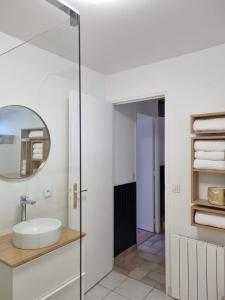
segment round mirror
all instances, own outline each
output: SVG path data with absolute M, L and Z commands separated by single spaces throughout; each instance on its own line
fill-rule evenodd
M 27 107 L 14 105 L 4 107 L 0 108 L 0 176 L 6 179 L 22 179 L 33 175 L 44 166 L 48 157 L 50 149 L 50 137 L 48 128 L 42 118 L 35 112 Z

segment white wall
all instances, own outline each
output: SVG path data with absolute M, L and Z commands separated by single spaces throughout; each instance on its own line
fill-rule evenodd
M 10 231 L 12 227 L 19 219 L 19 199 L 21 194 L 29 194 L 31 198 L 37 201 L 37 205 L 28 208 L 28 218 L 44 216 L 60 218 L 67 225 L 67 192 L 68 188 L 67 184 L 68 170 L 68 99 L 69 91 L 77 87 L 78 74 L 74 69 L 74 65 L 69 61 L 34 46 L 26 44 L 4 55 L 0 56 L 0 80 L 1 84 L 0 93 L 0 106 L 4 106 L 12 104 L 24 105 L 33 109 L 43 118 L 49 129 L 51 137 L 51 148 L 49 158 L 46 165 L 38 174 L 31 178 L 25 180 L 14 182 L 0 180 L 0 235 Z M 82 73 L 83 81 L 82 88 L 83 92 L 96 98 L 105 98 L 105 79 L 102 75 L 83 67 Z M 42 191 L 46 188 L 52 188 L 53 197 L 49 199 L 44 199 Z
M 107 81 L 107 97 L 109 101 L 116 102 L 126 101 L 153 96 L 165 95 L 166 113 L 165 123 L 166 145 L 166 229 L 167 248 L 166 250 L 167 268 L 167 284 L 170 285 L 169 278 L 170 255 L 169 248 L 169 234 L 176 233 L 213 242 L 225 244 L 225 234 L 203 229 L 198 229 L 191 226 L 190 212 L 191 194 L 191 170 L 190 165 L 191 161 L 190 140 L 190 115 L 194 113 L 201 113 L 221 111 L 225 111 L 225 45 L 221 45 L 216 47 L 171 59 L 108 76 Z M 181 190 L 180 194 L 172 194 L 171 187 L 173 183 L 177 183 L 181 185 Z
M 114 185 L 118 185 L 127 183 L 135 181 L 135 168 L 136 170 L 135 161 L 136 161 L 135 156 L 135 148 L 136 114 L 136 106 L 132 104 L 125 105 L 119 105 L 114 107 Z

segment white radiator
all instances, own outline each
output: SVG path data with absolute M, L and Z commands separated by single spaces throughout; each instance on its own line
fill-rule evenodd
M 225 299 L 225 247 L 176 235 L 171 235 L 171 293 L 174 298 L 182 300 L 220 300 Z

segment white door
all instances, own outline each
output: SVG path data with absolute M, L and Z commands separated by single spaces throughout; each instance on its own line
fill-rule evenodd
M 83 93 L 82 98 L 82 189 L 87 189 L 87 192 L 82 193 L 82 230 L 87 234 L 84 240 L 84 270 L 85 272 L 84 283 L 85 292 L 92 287 L 108 273 L 112 270 L 113 264 L 113 194 L 112 163 L 112 104 L 105 101 L 98 100 Z M 74 214 L 74 219 L 71 213 L 70 226 L 76 226 L 76 214 Z M 77 126 L 76 121 L 73 126 Z M 73 138 L 76 139 L 75 135 Z
M 80 230 L 80 201 L 79 197 L 80 177 L 80 134 L 79 130 L 80 126 L 79 115 L 79 93 L 75 90 L 70 92 L 69 99 L 69 175 L 68 180 L 69 188 L 68 186 L 69 191 L 68 198 L 68 225 L 76 230 Z M 77 202 L 75 198 L 74 191 L 77 195 Z M 75 190 L 75 184 L 77 189 L 77 193 Z
M 154 118 L 150 116 L 139 113 L 137 113 L 136 138 L 136 171 L 137 193 L 137 227 L 141 229 L 149 231 L 154 232 L 154 217 L 155 213 L 154 202 L 155 191 L 154 182 L 154 147 L 155 149 L 154 140 Z

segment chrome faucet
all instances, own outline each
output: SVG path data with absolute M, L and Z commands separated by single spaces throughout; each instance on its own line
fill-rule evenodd
M 26 208 L 27 204 L 33 205 L 37 202 L 35 201 L 29 200 L 29 196 L 25 195 L 22 195 L 20 198 L 21 215 L 21 222 L 27 221 L 26 220 Z

